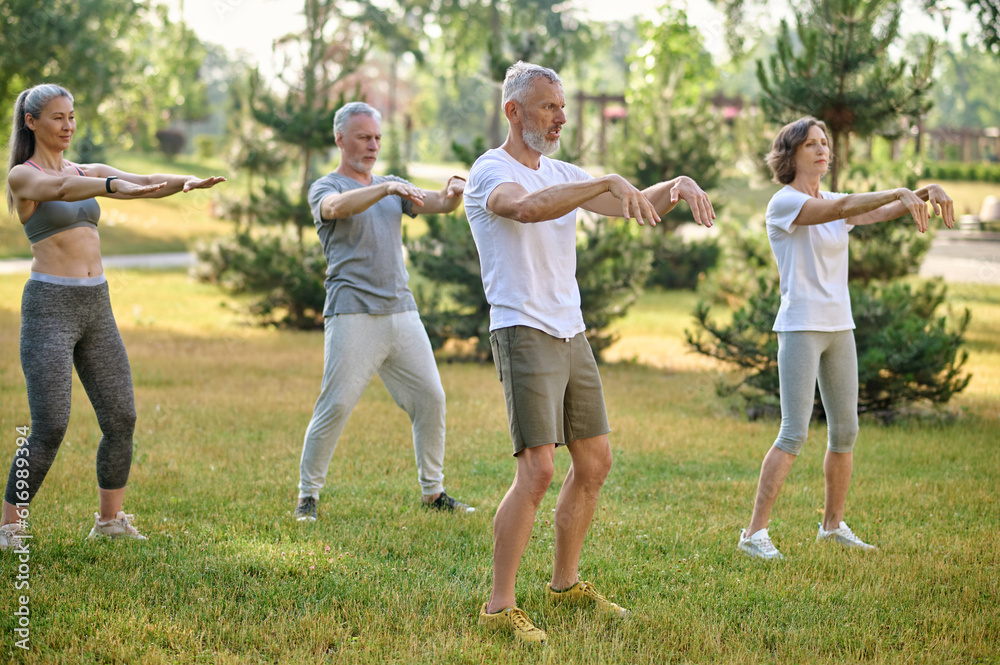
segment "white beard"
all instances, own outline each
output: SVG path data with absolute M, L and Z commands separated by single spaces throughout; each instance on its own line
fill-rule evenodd
M 547 138 L 547 132 L 531 128 L 525 127 L 522 132 L 522 138 L 528 147 L 546 156 L 552 155 L 559 149 L 560 145 L 559 139 L 551 140 Z

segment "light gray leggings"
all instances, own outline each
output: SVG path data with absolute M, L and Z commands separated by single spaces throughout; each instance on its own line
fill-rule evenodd
M 817 377 L 828 426 L 828 450 L 839 453 L 851 452 L 858 432 L 858 363 L 853 330 L 832 332 L 802 331 L 778 332 L 779 349 L 778 356 L 781 414 L 781 428 L 773 446 L 792 455 L 798 455 L 806 440 L 813 407 Z
M 31 416 L 31 428 L 27 446 L 27 469 L 12 463 L 4 499 L 13 505 L 30 503 L 51 467 L 64 436 L 70 416 L 72 372 L 74 366 L 93 406 L 103 435 L 98 446 L 96 467 L 98 484 L 101 489 L 113 490 L 125 487 L 129 474 L 133 448 L 133 433 L 136 416 L 129 362 L 112 313 L 107 283 L 90 284 L 91 278 L 61 278 L 34 274 L 25 286 L 22 298 L 20 352 Z M 39 277 L 61 282 L 40 281 Z

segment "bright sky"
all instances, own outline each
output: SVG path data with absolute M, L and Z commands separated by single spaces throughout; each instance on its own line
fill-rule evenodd
M 302 0 L 166 0 L 166 4 L 173 8 L 176 18 L 182 5 L 184 18 L 202 40 L 222 45 L 231 51 L 245 50 L 266 75 L 273 70 L 271 44 L 274 39 L 300 28 L 302 24 Z M 633 16 L 656 17 L 658 8 L 668 0 L 578 0 L 575 4 L 583 9 L 591 19 L 600 20 L 622 19 Z M 691 0 L 686 3 L 690 22 L 702 31 L 708 49 L 718 56 L 724 41 L 724 25 L 722 16 L 704 0 Z M 940 26 L 931 18 L 918 10 L 916 2 L 910 2 L 903 28 L 904 34 L 924 32 L 943 37 Z M 953 25 L 949 36 L 955 37 L 962 32 L 973 30 L 973 18 L 959 5 L 953 15 Z M 758 20 L 776 22 L 782 16 L 792 17 L 786 0 L 771 0 L 766 13 Z

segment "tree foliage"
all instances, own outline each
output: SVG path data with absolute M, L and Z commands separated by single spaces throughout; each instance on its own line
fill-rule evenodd
M 116 90 L 116 83 L 128 63 L 126 39 L 108 36 L 124 35 L 140 21 L 141 4 L 132 0 L 54 0 L 42 3 L 25 0 L 4 0 L 0 5 L 0 98 L 1 105 L 0 118 L 6 122 L 14 101 L 21 89 L 43 82 L 54 82 L 65 86 L 77 97 L 76 106 L 87 115 L 95 114 L 100 102 Z
M 326 293 L 325 282 L 326 259 L 319 244 L 299 245 L 286 233 L 251 234 L 246 232 L 240 232 L 231 237 L 223 238 L 197 248 L 196 253 L 198 262 L 193 269 L 194 276 L 201 281 L 216 284 L 234 294 L 252 294 L 256 297 L 248 305 L 248 312 L 266 325 L 278 325 L 300 329 L 322 328 Z
M 359 1 L 347 3 L 338 0 L 304 0 L 305 27 L 302 31 L 290 34 L 276 41 L 275 50 L 284 60 L 278 77 L 288 90 L 282 97 L 268 90 L 258 76 L 251 78 L 250 107 L 255 120 L 270 130 L 276 140 L 286 143 L 298 150 L 300 168 L 298 210 L 307 209 L 308 188 L 315 177 L 313 170 L 313 157 L 336 144 L 333 122 L 336 111 L 344 102 L 343 89 L 338 96 L 337 85 L 364 63 L 372 44 L 373 25 L 389 24 L 386 14 L 373 3 Z M 297 212 L 294 217 L 302 243 L 305 215 Z
M 766 0 L 712 0 L 723 12 L 726 18 L 727 38 L 734 56 L 741 53 L 746 31 L 754 29 L 746 19 L 747 10 L 752 7 L 766 10 Z M 980 26 L 980 40 L 989 51 L 996 55 L 1000 55 L 1000 0 L 963 0 L 963 5 L 976 16 Z M 925 11 L 939 15 L 947 31 L 953 7 L 952 0 L 923 0 L 922 4 Z
M 957 48 L 946 48 L 941 56 L 940 73 L 932 94 L 934 106 L 928 117 L 928 125 L 972 129 L 982 129 L 1000 126 L 1000 107 L 997 103 L 997 92 L 1000 79 L 1000 59 L 966 39 Z
M 471 71 L 483 74 L 494 83 L 494 99 L 489 111 L 489 123 L 485 133 L 490 147 L 497 147 L 501 141 L 501 108 L 499 83 L 503 81 L 507 68 L 520 59 L 561 71 L 568 62 L 587 58 L 592 38 L 589 26 L 577 20 L 572 4 L 559 0 L 440 0 L 434 7 L 442 34 L 440 45 L 448 56 L 455 76 Z
M 716 185 L 719 176 L 717 142 L 719 131 L 717 117 L 708 110 L 707 97 L 713 90 L 719 74 L 698 32 L 688 24 L 686 13 L 664 10 L 661 22 L 642 21 L 638 28 L 642 43 L 631 61 L 626 97 L 628 107 L 627 136 L 621 149 L 615 152 L 615 167 L 642 188 L 682 174 L 692 177 L 706 190 Z M 670 218 L 679 219 L 676 212 Z
M 964 0 L 964 4 L 977 18 L 981 27 L 980 40 L 988 51 L 996 56 L 1000 56 L 1000 0 Z M 924 0 L 923 4 L 926 10 L 938 12 L 947 26 L 951 10 L 951 6 L 948 0 Z
M 763 92 L 760 103 L 771 121 L 784 124 L 804 115 L 812 115 L 825 122 L 830 131 L 834 157 L 831 170 L 831 188 L 837 192 L 840 168 L 848 163 L 848 135 L 868 136 L 874 134 L 893 136 L 899 133 L 898 119 L 903 116 L 916 116 L 926 111 L 936 46 L 930 41 L 923 57 L 912 64 L 903 59 L 893 60 L 889 47 L 898 39 L 902 10 L 899 0 L 810 0 L 795 12 L 795 31 L 782 19 L 776 53 L 765 62 L 758 60 L 758 76 Z

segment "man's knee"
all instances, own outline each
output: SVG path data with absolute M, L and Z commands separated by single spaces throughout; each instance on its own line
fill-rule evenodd
M 548 488 L 551 484 L 554 474 L 554 461 L 551 449 L 554 445 L 535 448 L 526 448 L 518 454 L 518 464 L 516 482 L 521 490 L 527 493 L 536 504 L 540 504 Z
M 599 489 L 603 484 L 612 469 L 613 457 L 607 435 L 603 435 L 596 437 L 575 441 L 570 444 L 573 454 L 573 465 L 574 477 L 576 481 Z

